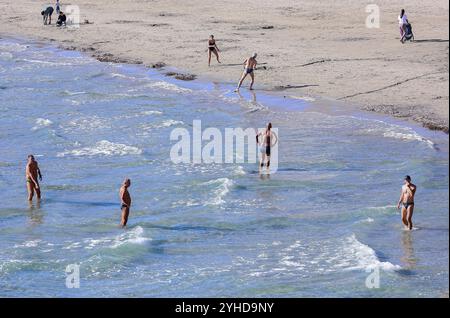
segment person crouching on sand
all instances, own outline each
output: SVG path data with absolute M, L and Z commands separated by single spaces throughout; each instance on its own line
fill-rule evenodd
M 26 179 L 28 194 L 28 201 L 32 201 L 35 191 L 36 193 L 38 202 L 41 198 L 41 193 L 38 178 L 39 176 L 39 180 L 42 181 L 42 176 L 38 164 L 33 155 L 29 155 L 28 158 L 28 162 L 26 168 Z
M 254 53 L 253 55 L 244 61 L 244 70 L 240 80 L 239 81 L 238 86 L 235 91 L 235 92 L 239 91 L 240 88 L 244 80 L 249 74 L 251 78 L 250 89 L 251 90 L 253 90 L 253 86 L 255 77 L 254 74 L 254 70 L 256 70 L 257 63 L 256 58 L 258 53 Z
M 411 181 L 411 178 L 408 174 L 404 179 L 404 184 L 402 187 L 400 198 L 398 202 L 397 208 L 400 209 L 401 207 L 401 213 L 402 221 L 406 228 L 407 229 L 412 230 L 413 228 L 412 218 L 414 209 L 414 198 L 417 188 Z
M 214 35 L 210 35 L 210 37 L 208 41 L 208 66 L 210 66 L 212 54 L 214 54 L 216 57 L 218 63 L 221 63 L 219 59 L 219 55 L 218 52 L 220 52 L 220 51 L 217 46 L 214 37 Z
M 130 188 L 131 182 L 129 178 L 125 179 L 120 189 L 119 194 L 121 202 L 121 210 L 122 212 L 121 217 L 121 221 L 120 225 L 123 229 L 127 224 L 130 211 L 131 203 L 131 197 L 129 192 L 128 190 L 129 186 Z

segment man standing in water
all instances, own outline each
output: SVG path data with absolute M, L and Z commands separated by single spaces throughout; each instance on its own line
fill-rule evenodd
M 45 10 L 41 12 L 41 14 L 43 17 L 43 21 L 44 25 L 48 25 L 47 24 L 51 25 L 51 17 L 54 10 L 52 6 L 48 6 Z
M 121 222 L 120 226 L 124 228 L 127 224 L 130 210 L 131 202 L 131 197 L 129 193 L 128 188 L 130 187 L 131 183 L 130 179 L 126 178 L 128 179 L 125 179 L 120 189 L 119 196 L 120 196 L 121 204 L 121 209 L 122 213 L 121 218 Z
M 251 79 L 250 90 L 253 90 L 254 78 L 254 70 L 256 70 L 257 63 L 256 58 L 258 53 L 254 53 L 253 55 L 244 61 L 245 68 L 242 75 L 240 80 L 239 81 L 238 86 L 234 92 L 238 92 L 244 80 L 247 76 L 248 75 L 250 75 Z
M 34 194 L 35 191 L 36 193 L 38 202 L 41 198 L 40 185 L 39 187 L 38 176 L 40 181 L 42 181 L 42 177 L 41 172 L 38 166 L 38 164 L 33 155 L 30 154 L 28 157 L 28 162 L 26 168 L 26 178 L 28 194 L 28 201 L 32 201 Z
M 414 207 L 414 197 L 417 189 L 416 185 L 412 184 L 411 178 L 408 174 L 404 180 L 404 184 L 402 187 L 400 198 L 398 202 L 397 208 L 401 210 L 402 221 L 407 229 L 412 230 L 413 226 L 412 219 Z

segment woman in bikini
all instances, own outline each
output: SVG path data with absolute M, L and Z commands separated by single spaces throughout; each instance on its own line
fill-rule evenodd
M 217 46 L 214 37 L 214 35 L 211 35 L 208 41 L 208 66 L 210 66 L 212 54 L 214 54 L 216 57 L 218 63 L 221 63 L 219 59 L 219 55 L 218 52 L 220 51 Z

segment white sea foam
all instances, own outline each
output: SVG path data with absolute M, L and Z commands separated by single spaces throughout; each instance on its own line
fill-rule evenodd
M 62 92 L 64 93 L 64 94 L 68 96 L 73 96 L 87 94 L 85 93 L 87 92 L 83 91 L 74 92 L 66 90 Z
M 42 128 L 50 126 L 52 123 L 52 121 L 48 119 L 42 118 L 37 118 L 35 122 L 36 125 L 31 129 L 34 130 L 38 130 Z
M 20 61 L 24 61 L 30 63 L 37 64 L 41 64 L 53 66 L 69 66 L 73 65 L 73 63 L 67 62 L 52 62 L 43 60 L 29 59 L 23 59 Z
M 224 197 L 228 194 L 233 184 L 233 181 L 227 178 L 221 178 L 213 180 L 204 183 L 201 185 L 210 186 L 215 186 L 215 187 L 212 192 L 212 198 L 208 199 L 205 203 L 205 205 L 220 205 L 224 203 L 225 203 Z
M 369 128 L 365 128 L 362 130 L 370 134 L 382 135 L 383 137 L 388 138 L 398 139 L 408 141 L 417 141 L 422 142 L 426 144 L 431 148 L 435 148 L 435 144 L 430 140 L 422 136 L 415 131 L 411 128 L 394 124 L 390 124 L 379 120 L 359 118 L 352 116 L 348 116 L 351 118 L 355 118 L 359 120 L 363 120 L 371 123 Z
M 28 47 L 28 45 L 23 45 L 18 43 L 14 43 L 2 42 L 4 43 L 0 43 L 0 51 L 13 52 L 20 52 L 25 51 Z
M 435 144 L 432 141 L 425 138 L 421 136 L 415 132 L 411 129 L 407 129 L 407 131 L 405 132 L 399 132 L 392 129 L 385 132 L 384 132 L 383 136 L 389 138 L 401 139 L 403 140 L 418 141 L 426 143 L 429 147 L 434 148 Z
M 179 121 L 170 119 L 169 120 L 165 120 L 159 123 L 144 125 L 140 127 L 144 130 L 148 130 L 155 129 L 165 128 L 178 125 L 184 125 L 184 123 L 183 121 Z
M 164 113 L 160 111 L 150 110 L 148 111 L 144 111 L 139 114 L 144 115 L 160 115 Z
M 15 243 L 14 248 L 26 248 L 37 247 L 41 240 L 37 239 L 38 240 L 33 240 L 27 241 L 21 244 L 16 244 Z
M 58 157 L 71 156 L 95 156 L 99 155 L 110 156 L 138 155 L 142 153 L 142 150 L 136 147 L 125 145 L 126 144 L 115 143 L 105 140 L 97 142 L 94 147 L 86 147 L 72 150 L 58 153 L 57 155 Z
M 245 175 L 246 173 L 243 167 L 241 166 L 236 166 L 234 170 L 234 173 L 237 175 Z

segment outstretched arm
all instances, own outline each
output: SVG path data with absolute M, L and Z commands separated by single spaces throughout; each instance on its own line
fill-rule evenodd
M 277 137 L 276 133 L 272 132 L 273 136 L 275 137 L 274 140 L 275 140 L 272 145 L 273 148 L 278 142 L 278 135 Z

